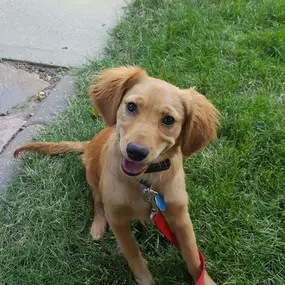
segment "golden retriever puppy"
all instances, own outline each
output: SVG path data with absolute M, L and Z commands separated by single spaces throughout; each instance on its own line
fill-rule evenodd
M 216 129 L 218 125 L 218 111 L 204 96 L 192 89 L 181 89 L 160 79 L 149 77 L 143 69 L 136 67 L 120 67 L 105 70 L 97 76 L 97 80 L 90 88 L 90 93 L 94 105 L 108 126 L 98 134 L 89 142 L 29 143 L 15 151 L 15 158 L 22 151 L 31 151 L 46 154 L 75 151 L 83 151 L 82 160 L 85 166 L 87 180 L 92 189 L 94 204 L 94 218 L 91 229 L 91 236 L 97 240 L 103 236 L 105 228 L 108 223 L 116 238 L 120 249 L 135 277 L 138 284 L 148 285 L 155 284 L 154 280 L 148 266 L 131 234 L 130 223 L 134 220 L 149 220 L 151 206 L 141 198 L 141 189 L 139 181 L 144 180 L 151 184 L 153 189 L 163 196 L 166 204 L 165 215 L 169 222 L 178 242 L 189 271 L 195 281 L 199 278 L 202 270 L 197 248 L 195 235 L 188 211 L 188 197 L 185 183 L 182 156 L 188 157 L 205 147 L 208 143 L 216 138 Z M 147 169 L 152 165 L 165 160 L 170 159 L 170 166 L 168 170 L 148 173 Z M 205 285 L 215 284 L 206 272 Z

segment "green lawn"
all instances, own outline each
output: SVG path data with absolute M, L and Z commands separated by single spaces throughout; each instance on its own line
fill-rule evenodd
M 146 68 L 149 74 L 163 79 L 184 88 L 194 86 L 212 100 L 222 114 L 222 124 L 217 141 L 202 152 L 185 162 L 188 190 L 191 197 L 191 214 L 197 236 L 198 243 L 206 258 L 209 272 L 219 284 L 258 285 L 285 284 L 285 50 L 285 0 L 226 0 L 144 0 L 136 1 L 126 12 L 126 17 L 115 30 L 108 45 L 106 58 L 92 62 L 78 72 L 77 87 L 77 97 L 55 123 L 47 127 L 37 139 L 48 141 L 91 139 L 104 125 L 100 120 L 93 120 L 86 110 L 90 107 L 87 89 L 94 73 L 102 68 L 127 64 L 136 64 Z M 114 237 L 109 229 L 101 242 L 93 242 L 89 234 L 92 218 L 90 192 L 78 154 L 68 154 L 50 157 L 35 155 L 24 156 L 22 166 L 15 179 L 10 184 L 0 204 L 0 279 L 6 285 L 37 284 L 41 285 L 114 284 L 134 284 L 133 278 L 124 260 L 118 251 Z M 157 283 L 162 285 L 189 284 L 186 267 L 178 251 L 166 243 L 151 225 L 143 226 L 138 224 L 133 226 L 133 232 L 147 259 Z

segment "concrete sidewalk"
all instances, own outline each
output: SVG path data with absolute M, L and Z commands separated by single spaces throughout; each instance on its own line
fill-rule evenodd
M 0 117 L 0 130 L 1 134 L 0 143 L 2 139 L 2 151 L 0 151 L 0 195 L 4 190 L 7 183 L 12 176 L 17 165 L 18 165 L 19 161 L 14 159 L 13 154 L 16 148 L 32 140 L 33 136 L 37 134 L 44 125 L 51 122 L 56 116 L 59 113 L 65 109 L 68 102 L 74 94 L 74 78 L 71 76 L 64 76 L 50 93 L 48 97 L 38 103 L 34 106 L 30 106 L 26 105 L 25 112 L 20 109 L 14 114 L 10 114 Z M 34 111 L 32 114 L 28 113 L 29 109 Z M 6 120 L 6 126 L 2 123 Z M 36 81 L 41 79 L 32 79 Z
M 66 75 L 66 70 L 35 66 L 24 63 L 6 62 L 0 63 L 0 193 L 3 191 L 7 182 L 11 176 L 17 163 L 13 157 L 13 153 L 16 148 L 32 139 L 34 134 L 45 124 L 51 121 L 55 115 L 64 109 L 69 97 L 74 94 L 74 79 Z
M 51 0 L 47 1 L 29 0 L 0 0 L 0 25 L 1 29 L 0 44 L 0 57 L 8 59 L 18 60 L 69 67 L 84 64 L 88 58 L 93 58 L 102 55 L 108 38 L 108 33 L 117 23 L 121 16 L 123 11 L 122 7 L 126 5 L 124 0 Z

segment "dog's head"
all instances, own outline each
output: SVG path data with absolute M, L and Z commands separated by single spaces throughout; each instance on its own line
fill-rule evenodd
M 100 73 L 97 77 L 98 80 L 90 87 L 90 94 L 95 107 L 109 126 L 115 125 L 119 139 L 122 158 L 122 167 L 125 173 L 129 175 L 138 175 L 144 172 L 150 163 L 158 162 L 174 155 L 174 153 L 181 150 L 185 156 L 189 156 L 206 146 L 209 142 L 216 138 L 216 130 L 218 123 L 218 112 L 212 104 L 202 95 L 193 89 L 183 90 L 162 80 L 156 79 L 148 76 L 145 71 L 137 67 L 119 67 L 121 68 L 107 69 Z

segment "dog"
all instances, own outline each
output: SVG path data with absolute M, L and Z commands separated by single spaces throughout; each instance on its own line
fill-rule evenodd
M 216 138 L 219 124 L 219 112 L 210 101 L 193 89 L 181 89 L 162 80 L 148 76 L 145 70 L 135 66 L 122 66 L 122 67 L 106 69 L 99 73 L 95 82 L 91 84 L 89 91 L 95 108 L 108 126 L 100 132 L 89 142 L 68 142 L 50 143 L 38 142 L 26 144 L 15 151 L 14 156 L 17 157 L 20 152 L 29 151 L 44 154 L 61 153 L 75 151 L 82 151 L 82 161 L 86 170 L 86 178 L 92 190 L 94 205 L 94 217 L 91 229 L 91 235 L 97 241 L 103 236 L 107 222 L 116 238 L 119 247 L 136 279 L 138 285 L 151 285 L 155 283 L 146 261 L 143 257 L 130 231 L 130 223 L 134 220 L 149 220 L 151 206 L 141 198 L 141 187 L 137 181 L 146 181 L 151 184 L 153 189 L 163 196 L 166 206 L 165 215 L 169 222 L 178 242 L 189 272 L 196 283 L 202 270 L 197 247 L 196 240 L 188 210 L 188 195 L 186 190 L 185 175 L 183 168 L 183 155 L 188 157 L 205 147 Z M 167 159 L 171 162 L 168 170 L 150 173 L 146 170 L 152 165 L 165 161 Z M 205 285 L 215 284 L 206 271 L 205 278 Z

